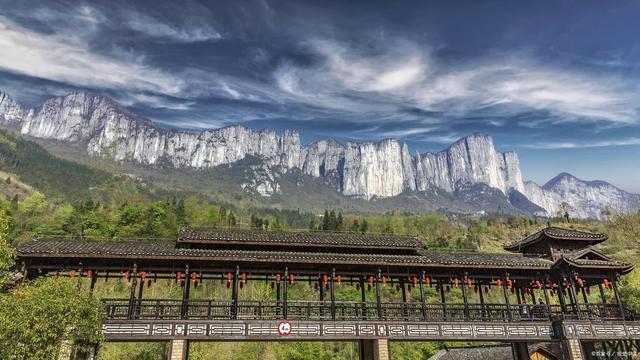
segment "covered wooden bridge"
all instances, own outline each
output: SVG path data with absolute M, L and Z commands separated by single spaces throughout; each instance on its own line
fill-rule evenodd
M 416 237 L 346 233 L 270 232 L 230 229 L 182 229 L 176 241 L 105 241 L 42 239 L 32 241 L 17 249 L 19 263 L 28 278 L 57 275 L 83 276 L 91 279 L 92 289 L 97 279 L 124 278 L 130 286 L 130 297 L 120 299 L 103 299 L 106 319 L 102 329 L 108 341 L 171 341 L 172 356 L 186 358 L 189 341 L 360 340 L 362 358 L 389 359 L 388 340 L 487 341 L 511 341 L 515 358 L 528 358 L 527 342 L 544 341 L 561 342 L 567 359 L 588 359 L 596 344 L 637 352 L 640 338 L 640 319 L 621 303 L 617 282 L 621 276 L 633 270 L 633 266 L 613 260 L 591 247 L 607 239 L 606 235 L 549 227 L 505 248 L 512 253 L 442 252 L 429 251 Z M 182 297 L 155 299 L 144 297 L 144 287 L 157 279 L 174 279 L 182 285 Z M 191 290 L 206 281 L 222 282 L 229 288 L 229 298 L 190 299 Z M 244 300 L 240 293 L 256 281 L 270 284 L 273 295 L 269 300 Z M 318 294 L 315 300 L 293 298 L 287 289 L 297 282 L 308 284 Z M 337 288 L 353 286 L 359 296 L 336 299 Z M 397 300 L 382 295 L 385 287 L 396 288 Z

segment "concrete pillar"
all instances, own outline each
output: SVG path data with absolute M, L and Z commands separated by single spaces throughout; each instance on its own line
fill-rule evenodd
M 181 340 L 183 339 L 177 340 L 171 340 L 169 344 L 169 355 L 168 360 L 188 360 L 188 340 Z
M 513 358 L 516 360 L 530 360 L 528 348 L 526 342 L 511 342 Z
M 564 354 L 564 358 L 568 360 L 586 360 L 580 341 L 577 339 L 567 339 L 562 342 L 562 346 Z
M 73 343 L 68 340 L 64 340 L 61 342 L 59 355 L 57 360 L 70 360 L 72 356 L 73 348 Z
M 389 344 L 387 339 L 361 339 L 360 342 L 360 360 L 390 360 Z

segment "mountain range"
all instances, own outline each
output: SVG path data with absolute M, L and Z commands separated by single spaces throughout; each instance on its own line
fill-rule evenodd
M 317 178 L 343 196 L 371 201 L 394 198 L 404 194 L 431 194 L 423 201 L 434 201 L 433 196 L 464 197 L 463 201 L 473 202 L 490 193 L 493 200 L 497 193 L 518 212 L 542 216 L 553 216 L 566 212 L 577 218 L 600 218 L 612 211 L 629 212 L 638 210 L 638 195 L 629 193 L 603 181 L 583 181 L 567 173 L 561 173 L 542 186 L 523 179 L 517 153 L 497 151 L 490 136 L 478 132 L 462 138 L 441 152 L 411 155 L 407 145 L 392 139 L 375 142 L 350 142 L 345 145 L 333 140 L 321 140 L 302 146 L 298 132 L 285 130 L 281 135 L 269 130 L 255 131 L 239 125 L 195 133 L 164 128 L 132 113 L 109 98 L 78 91 L 61 97 L 51 98 L 38 107 L 24 109 L 7 94 L 0 92 L 0 125 L 26 136 L 80 146 L 92 157 L 136 164 L 147 167 L 202 170 L 242 164 L 245 159 L 254 158 L 258 161 L 247 165 L 250 173 L 237 180 L 241 189 L 261 197 L 270 197 L 278 194 L 286 196 L 281 185 L 284 176 L 299 176 Z M 305 181 L 296 181 L 302 187 Z M 478 211 L 478 205 L 469 207 Z

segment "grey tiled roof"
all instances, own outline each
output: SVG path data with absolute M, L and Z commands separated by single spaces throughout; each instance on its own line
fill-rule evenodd
M 408 248 L 412 249 L 424 246 L 417 237 L 408 236 L 377 234 L 315 232 L 285 232 L 214 228 L 182 228 L 178 236 L 178 242 L 217 243 L 283 245 L 316 246 L 347 247 L 369 247 Z
M 517 251 L 521 248 L 535 243 L 546 237 L 557 239 L 584 241 L 594 244 L 604 241 L 608 238 L 606 234 L 598 233 L 593 233 L 569 229 L 554 227 L 548 227 L 526 237 L 522 240 L 514 243 L 505 247 L 506 250 L 513 251 Z
M 421 255 L 392 255 L 381 252 L 376 254 L 327 253 L 319 252 L 275 251 L 176 248 L 174 242 L 166 241 L 107 241 L 85 240 L 66 240 L 52 239 L 50 240 L 34 240 L 18 248 L 17 255 L 22 258 L 33 257 L 105 258 L 144 259 L 165 259 L 227 261 L 247 261 L 271 263 L 276 262 L 346 264 L 360 264 L 420 266 L 471 267 L 493 268 L 512 267 L 544 269 L 552 267 L 551 261 L 543 259 L 526 257 L 519 254 L 497 254 L 466 252 L 425 252 Z

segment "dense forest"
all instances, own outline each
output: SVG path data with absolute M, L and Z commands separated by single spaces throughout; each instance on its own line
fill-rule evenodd
M 261 231 L 341 231 L 416 235 L 433 251 L 503 251 L 502 247 L 551 223 L 583 230 L 609 233 L 610 240 L 598 246 L 602 251 L 622 261 L 639 264 L 640 214 L 613 214 L 599 222 L 576 221 L 568 216 L 546 219 L 488 214 L 480 216 L 432 213 L 426 214 L 408 214 L 393 212 L 381 215 L 341 212 L 333 208 L 317 214 L 298 211 L 215 203 L 208 198 L 192 194 L 170 192 L 127 176 L 114 175 L 53 157 L 37 145 L 5 131 L 0 131 L 0 243 L 0 271 L 12 269 L 12 247 L 34 238 L 55 237 L 70 240 L 88 238 L 102 240 L 175 238 L 180 226 L 248 227 Z M 128 289 L 123 281 L 101 283 L 90 297 L 85 281 L 74 279 L 43 279 L 1 292 L 0 300 L 0 358 L 51 358 L 65 341 L 75 340 L 85 345 L 98 339 L 101 310 L 97 298 L 104 296 L 126 296 Z M 191 359 L 358 359 L 357 344 L 348 342 L 323 343 L 301 342 L 292 343 L 194 343 L 190 350 Z M 159 359 L 165 355 L 166 343 L 113 344 L 103 343 L 99 355 L 101 359 Z M 391 344 L 394 359 L 424 359 L 437 351 L 442 344 L 400 342 Z M 621 292 L 628 307 L 640 311 L 640 273 L 636 271 L 622 279 Z M 194 297 L 228 296 L 226 288 L 220 284 L 205 284 L 193 292 Z M 245 289 L 242 296 L 248 299 L 265 299 L 273 295 L 266 283 Z M 151 288 L 151 295 L 179 295 L 180 289 L 175 282 L 167 281 Z M 315 297 L 314 288 L 300 284 L 291 287 L 290 296 L 302 299 Z M 354 287 L 345 286 L 337 290 L 337 299 L 358 297 Z M 383 291 L 383 297 L 391 299 L 398 295 L 392 286 Z M 31 346 L 11 346 L 6 339 L 16 339 Z M 2 284 L 9 283 L 11 272 L 4 272 Z M 34 310 L 40 315 L 32 316 Z

